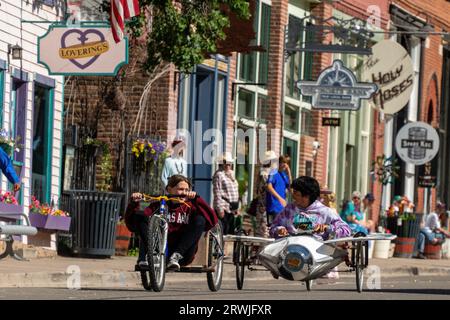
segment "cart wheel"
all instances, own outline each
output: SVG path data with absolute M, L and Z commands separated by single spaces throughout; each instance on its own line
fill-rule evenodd
M 312 281 L 313 280 L 306 280 L 305 282 L 307 291 L 311 291 Z
M 167 233 L 167 228 L 165 228 L 166 222 L 156 215 L 154 215 L 150 218 L 148 232 L 149 245 L 147 256 L 147 260 L 149 265 L 150 285 L 155 292 L 159 292 L 163 290 L 165 282 L 165 266 L 166 268 L 165 252 Z
M 237 286 L 238 290 L 242 290 L 244 282 L 245 268 L 248 255 L 248 246 L 244 245 L 245 244 L 241 242 L 237 242 L 236 251 L 236 259 L 235 263 L 236 277 Z
M 211 291 L 219 291 L 222 281 L 223 268 L 224 248 L 223 235 L 222 230 L 219 223 L 215 227 L 210 230 L 209 238 L 208 259 L 208 267 L 214 266 L 216 271 L 207 271 L 207 280 L 208 286 Z
M 356 282 L 357 292 L 361 293 L 363 289 L 363 273 L 365 266 L 366 259 L 365 256 L 365 249 L 362 243 L 360 242 L 357 244 L 355 262 Z

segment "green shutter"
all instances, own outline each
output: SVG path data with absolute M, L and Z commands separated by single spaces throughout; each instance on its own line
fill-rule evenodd
M 267 51 L 260 53 L 259 68 L 259 83 L 267 83 L 268 77 L 269 52 L 270 34 L 270 27 L 271 7 L 268 5 L 263 3 L 261 13 L 261 30 L 260 45 Z
M 4 70 L 0 70 L 0 128 L 3 128 L 3 105 L 4 99 L 3 101 L 4 89 Z

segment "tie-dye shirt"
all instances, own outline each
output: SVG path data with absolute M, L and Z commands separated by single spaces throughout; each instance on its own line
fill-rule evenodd
M 278 231 L 281 227 L 285 227 L 289 233 L 295 233 L 297 229 L 308 230 L 312 230 L 319 224 L 325 224 L 329 226 L 325 232 L 313 234 L 316 236 L 324 240 L 329 239 L 331 233 L 336 238 L 346 237 L 351 235 L 351 230 L 347 224 L 332 210 L 321 203 L 321 202 L 317 200 L 305 209 L 298 207 L 292 203 L 287 205 L 281 213 L 277 215 L 271 225 L 270 231 L 270 235 L 275 238 L 278 238 Z

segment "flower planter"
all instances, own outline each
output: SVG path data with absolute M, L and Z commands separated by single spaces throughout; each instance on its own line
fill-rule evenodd
M 37 228 L 41 228 L 41 229 L 45 228 L 45 226 L 47 219 L 47 217 L 48 216 L 37 213 L 30 212 L 29 215 L 30 224 L 35 227 Z
M 389 253 L 391 245 L 391 241 L 389 240 L 376 240 L 373 254 L 373 258 L 384 259 L 388 259 L 389 257 Z
M 412 257 L 414 250 L 415 243 L 416 239 L 415 238 L 399 237 L 395 240 L 396 245 L 395 248 L 394 257 L 410 258 Z
M 20 214 L 24 212 L 24 207 L 20 205 L 10 204 L 0 202 L 0 213 L 15 213 Z
M 70 227 L 71 219 L 70 217 L 62 216 L 57 216 L 49 215 L 48 217 L 47 215 L 47 220 L 45 226 L 46 229 L 54 230 L 69 231 Z
M 132 234 L 125 225 L 117 225 L 116 228 L 115 249 L 115 255 L 120 256 L 127 256 L 128 252 L 129 242 Z
M 32 226 L 43 229 L 54 230 L 68 231 L 70 229 L 71 217 L 60 216 L 44 215 L 30 212 L 29 216 L 30 222 Z

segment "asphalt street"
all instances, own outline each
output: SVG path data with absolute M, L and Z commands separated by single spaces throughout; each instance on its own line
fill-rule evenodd
M 243 290 L 237 290 L 234 280 L 224 280 L 220 292 L 210 292 L 207 286 L 206 279 L 197 278 L 193 280 L 182 282 L 171 282 L 169 274 L 165 289 L 160 293 L 145 291 L 142 287 L 120 288 L 84 288 L 76 290 L 71 290 L 63 288 L 0 288 L 0 299 L 27 300 L 31 299 L 48 300 L 174 300 L 232 300 L 236 301 L 243 300 L 317 300 L 321 299 L 346 300 L 450 300 L 450 276 L 437 276 L 397 277 L 381 278 L 379 288 L 368 290 L 366 281 L 364 287 L 365 291 L 361 293 L 355 292 L 355 277 L 343 277 L 335 283 L 320 284 L 314 283 L 311 291 L 307 293 L 304 283 L 281 280 L 265 280 L 247 279 Z

